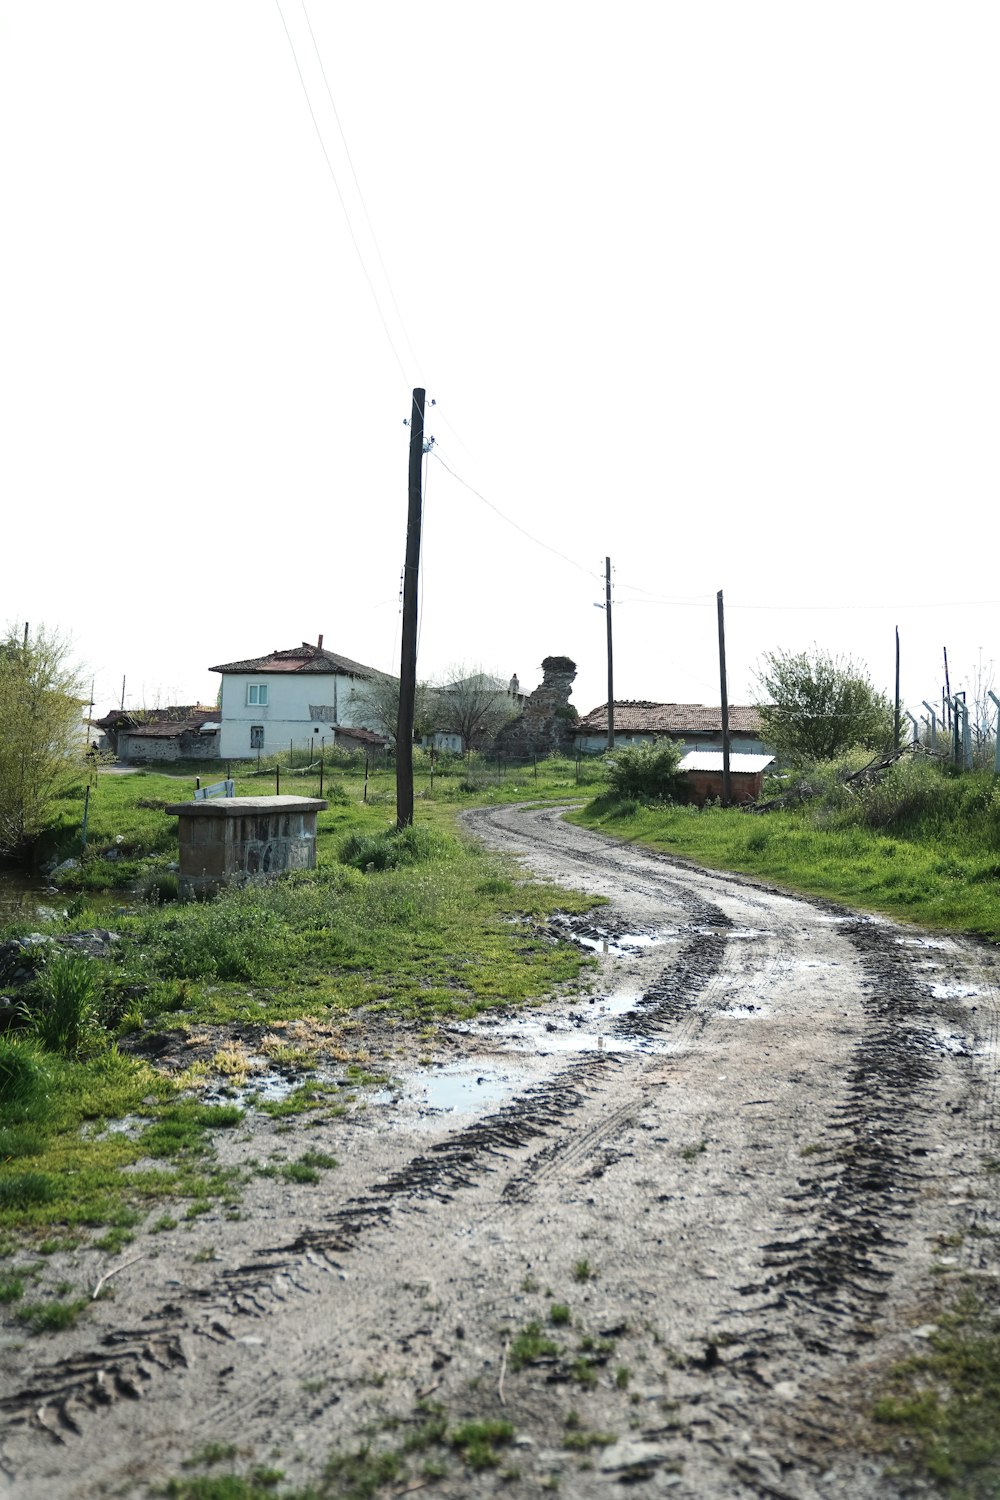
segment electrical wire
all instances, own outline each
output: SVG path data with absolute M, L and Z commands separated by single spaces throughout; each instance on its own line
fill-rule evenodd
M 484 495 L 460 476 L 441 456 L 435 447 L 432 453 L 442 467 L 466 489 L 492 510 L 504 521 L 534 544 L 558 557 L 591 578 L 600 578 L 601 576 L 569 556 L 534 536 L 518 523 L 508 516 Z
M 365 219 L 392 304 L 401 330 L 412 359 L 414 368 L 419 370 L 421 366 L 405 326 L 368 209 L 328 79 L 320 50 L 311 23 L 305 0 L 300 0 L 301 6 L 331 107 L 338 129 Z
M 310 115 L 327 167 L 341 206 L 350 236 L 384 330 L 386 337 L 404 380 L 409 385 L 407 373 L 393 339 L 373 282 L 369 272 L 350 218 L 349 212 L 321 132 L 293 41 L 279 0 L 274 1 L 283 26 Z

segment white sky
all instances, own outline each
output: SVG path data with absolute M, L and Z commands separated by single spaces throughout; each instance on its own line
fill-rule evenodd
M 668 3 L 343 4 L 312 0 L 0 0 L 0 200 L 3 210 L 0 381 L 4 618 L 66 630 L 105 710 L 125 686 L 128 704 L 215 699 L 210 665 L 311 640 L 385 670 L 398 670 L 410 387 L 426 384 L 437 456 L 554 555 L 505 522 L 433 458 L 428 461 L 419 675 L 479 664 L 534 687 L 543 655 L 570 654 L 579 665 L 573 700 L 583 713 L 606 699 L 603 557 L 614 561 L 615 697 L 719 702 L 715 591 L 725 589 L 731 702 L 752 697 L 752 669 L 767 649 L 821 646 L 865 660 L 878 687 L 892 688 L 894 625 L 901 627 L 904 700 L 939 697 L 946 644 L 955 688 L 999 656 L 994 528 L 998 482 L 1000 11 L 994 3 Z M 330 158 L 321 151 L 283 18 Z M 354 246 L 334 179 L 343 197 L 380 313 Z

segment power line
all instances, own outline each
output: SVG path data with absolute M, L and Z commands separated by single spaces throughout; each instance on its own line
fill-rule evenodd
M 534 536 L 518 523 L 504 513 L 491 501 L 466 481 L 444 461 L 437 449 L 433 449 L 433 455 L 437 460 L 460 484 L 497 514 L 502 519 L 534 544 L 550 552 L 591 578 L 598 578 L 597 574 L 572 558 Z
M 348 230 L 389 344 L 404 380 L 408 384 L 407 373 L 393 339 L 351 222 L 350 216 L 322 135 L 290 32 L 281 7 L 280 0 L 275 0 L 307 105 L 325 161 L 343 211 Z
M 413 362 L 414 368 L 419 370 L 420 364 L 405 326 L 367 206 L 327 76 L 322 57 L 311 23 L 305 0 L 300 0 L 302 9 L 331 107 L 338 129 L 359 199 L 394 310 Z

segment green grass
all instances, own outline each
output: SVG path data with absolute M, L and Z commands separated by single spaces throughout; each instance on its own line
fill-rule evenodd
M 786 887 L 935 927 L 1000 938 L 1000 782 L 988 771 L 959 777 L 932 763 L 904 760 L 880 786 L 852 794 L 837 778 L 837 767 L 819 767 L 809 778 L 820 794 L 796 808 L 755 815 L 732 809 L 634 803 L 623 806 L 604 796 L 568 816 L 573 821 L 713 867 L 745 872 Z
M 89 1298 L 81 1298 L 70 1301 L 52 1300 L 40 1303 L 22 1304 L 16 1309 L 16 1316 L 34 1335 L 62 1331 L 74 1325 L 89 1304 Z
M 543 1332 L 540 1322 L 534 1319 L 515 1335 L 510 1344 L 509 1359 L 512 1370 L 519 1370 L 538 1359 L 558 1355 L 560 1346 Z
M 139 901 L 113 915 L 120 938 L 108 960 L 59 960 L 34 982 L 46 1025 L 40 1038 L 0 1038 L 0 1235 L 16 1232 L 37 1243 L 121 1245 L 156 1205 L 187 1204 L 170 1218 L 198 1216 L 235 1191 L 233 1176 L 213 1165 L 215 1133 L 240 1123 L 236 1105 L 208 1108 L 178 1094 L 178 1082 L 115 1047 L 114 1038 L 142 1027 L 194 1032 L 203 1025 L 275 1027 L 304 1018 L 343 1043 L 330 1048 L 347 1066 L 347 1083 L 360 1087 L 379 1079 L 358 1047 L 366 1024 L 416 1022 L 429 1037 L 440 1020 L 471 1017 L 494 1006 L 523 1003 L 580 978 L 593 961 L 570 944 L 553 944 L 543 927 L 554 909 L 587 910 L 590 898 L 533 882 L 458 836 L 456 812 L 486 795 L 460 790 L 471 769 L 461 764 L 435 778 L 435 795 L 418 800 L 417 828 L 401 840 L 390 834 L 391 806 L 363 802 L 357 771 L 342 772 L 331 807 L 320 816 L 318 870 L 289 876 L 272 886 L 228 890 L 215 900 L 186 906 Z M 143 772 L 128 777 L 98 776 L 89 805 L 92 857 L 83 872 L 92 888 L 116 886 L 129 861 L 153 872 L 177 855 L 176 822 L 163 814 L 164 803 L 190 798 L 194 777 Z M 279 1101 L 251 1100 L 248 1105 L 279 1119 L 315 1111 L 331 1118 L 347 1108 L 350 1097 L 330 1084 L 307 1082 Z M 363 870 L 341 863 L 340 852 L 351 834 L 405 850 L 405 861 L 363 859 Z M 108 924 L 85 891 L 67 900 L 67 917 L 47 925 L 52 933 Z M 531 795 L 562 797 L 576 784 L 572 762 L 542 762 Z M 50 843 L 64 855 L 82 808 L 82 785 L 65 797 Z M 488 768 L 472 766 L 497 798 L 523 796 L 527 788 L 508 775 L 489 781 Z M 291 1179 L 310 1183 L 327 1164 L 306 1155 L 287 1167 Z M 284 1066 L 314 1067 L 316 1057 L 290 1040 Z M 237 791 L 261 792 L 261 782 L 243 778 Z M 202 1064 L 182 1079 L 188 1087 L 206 1074 Z M 97 858 L 103 847 L 125 853 L 114 862 Z M 129 1116 L 129 1131 L 107 1128 Z
M 877 1402 L 873 1414 L 877 1423 L 906 1440 L 898 1446 L 903 1467 L 927 1472 L 952 1500 L 994 1500 L 1000 1489 L 1000 1313 L 970 1293 L 965 1293 L 939 1318 L 937 1331 L 930 1336 L 928 1352 L 899 1364 L 888 1378 L 889 1391 Z

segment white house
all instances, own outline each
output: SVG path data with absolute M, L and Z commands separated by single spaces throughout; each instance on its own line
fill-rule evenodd
M 322 635 L 315 646 L 308 643 L 286 650 L 276 650 L 265 656 L 210 667 L 222 676 L 219 718 L 219 754 L 222 759 L 245 759 L 256 753 L 270 754 L 288 750 L 291 743 L 296 753 L 303 752 L 308 744 L 335 743 L 338 729 L 375 727 L 366 712 L 362 689 L 363 682 L 386 675 L 370 667 L 324 649 Z

